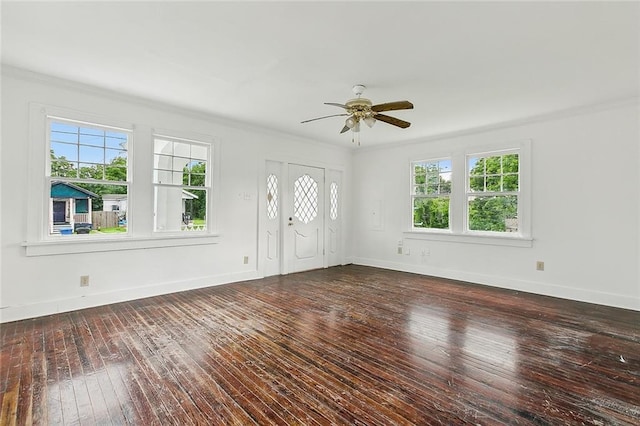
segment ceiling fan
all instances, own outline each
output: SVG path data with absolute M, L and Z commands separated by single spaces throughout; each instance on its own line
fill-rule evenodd
M 398 101 L 373 105 L 369 99 L 360 97 L 366 88 L 363 84 L 354 85 L 352 89 L 357 98 L 349 100 L 344 104 L 328 102 L 324 104 L 343 108 L 346 112 L 338 114 L 334 114 L 302 121 L 301 123 L 305 123 L 327 118 L 341 116 L 347 116 L 344 126 L 340 132 L 341 134 L 351 130 L 353 135 L 352 142 L 360 144 L 359 140 L 360 122 L 364 122 L 367 126 L 371 128 L 377 120 L 402 128 L 408 128 L 411 123 L 397 118 L 382 114 L 382 112 L 397 110 L 413 109 L 413 104 L 408 101 Z

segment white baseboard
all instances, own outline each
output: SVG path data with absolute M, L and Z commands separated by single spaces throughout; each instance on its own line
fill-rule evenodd
M 457 280 L 473 283 L 548 296 L 577 301 L 633 310 L 640 311 L 640 299 L 618 294 L 581 289 L 556 284 L 502 277 L 491 275 L 472 273 L 463 271 L 439 268 L 427 265 L 415 265 L 365 258 L 354 258 L 353 263 L 358 265 L 375 267 Z
M 82 309 L 166 294 L 236 282 L 262 278 L 257 271 L 246 271 L 248 272 L 233 273 L 204 277 L 183 281 L 167 282 L 148 286 L 124 289 L 115 291 L 88 295 L 79 297 L 67 298 L 48 301 L 25 305 L 3 307 L 0 311 L 0 323 L 33 318 Z

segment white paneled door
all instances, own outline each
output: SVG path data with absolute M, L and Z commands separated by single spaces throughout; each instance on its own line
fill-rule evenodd
M 289 272 L 296 272 L 324 267 L 324 228 L 325 212 L 324 200 L 325 196 L 324 187 L 324 169 L 292 164 L 289 166 L 288 193 L 285 254 Z

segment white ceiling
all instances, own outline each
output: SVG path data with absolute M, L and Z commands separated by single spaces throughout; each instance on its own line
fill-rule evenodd
M 416 109 L 388 114 L 412 122 L 412 127 L 404 130 L 380 122 L 360 134 L 363 146 L 410 140 L 530 117 L 555 111 L 640 95 L 640 3 L 636 2 L 323 2 L 2 2 L 2 63 L 204 112 L 324 142 L 350 145 L 350 134 L 337 134 L 344 124 L 341 116 L 300 125 L 301 120 L 342 112 L 339 108 L 322 104 L 352 99 L 351 87 L 358 82 L 368 86 L 364 96 L 376 103 L 407 99 L 413 102 Z

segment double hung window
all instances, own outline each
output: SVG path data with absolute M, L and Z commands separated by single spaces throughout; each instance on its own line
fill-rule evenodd
M 420 229 L 450 229 L 450 210 L 451 178 L 452 168 L 450 159 L 441 159 L 439 160 L 418 161 L 412 163 L 412 195 L 413 227 Z
M 525 246 L 531 242 L 530 194 L 530 140 L 514 143 L 497 145 L 481 150 L 454 150 L 442 158 L 414 161 L 410 162 L 410 194 L 411 230 L 415 238 L 429 238 L 456 241 L 493 243 Z M 523 240 L 522 245 L 514 240 Z
M 48 127 L 48 147 L 49 151 L 46 174 L 49 212 L 47 224 L 49 236 L 59 236 L 77 234 L 87 234 L 91 235 L 121 233 L 127 233 L 127 206 L 130 182 L 129 175 L 129 153 L 130 131 L 97 124 L 73 121 L 60 118 L 49 117 L 47 121 Z
M 210 167 L 210 157 L 211 145 L 206 143 L 162 136 L 155 136 L 154 141 L 153 172 L 154 194 L 154 231 L 207 231 L 208 208 L 211 188 Z
M 503 153 L 493 153 L 467 156 L 467 163 L 468 167 L 466 200 L 467 214 L 467 227 L 469 231 L 510 232 L 519 232 L 518 218 L 519 178 L 519 154 L 515 152 L 507 152 Z

